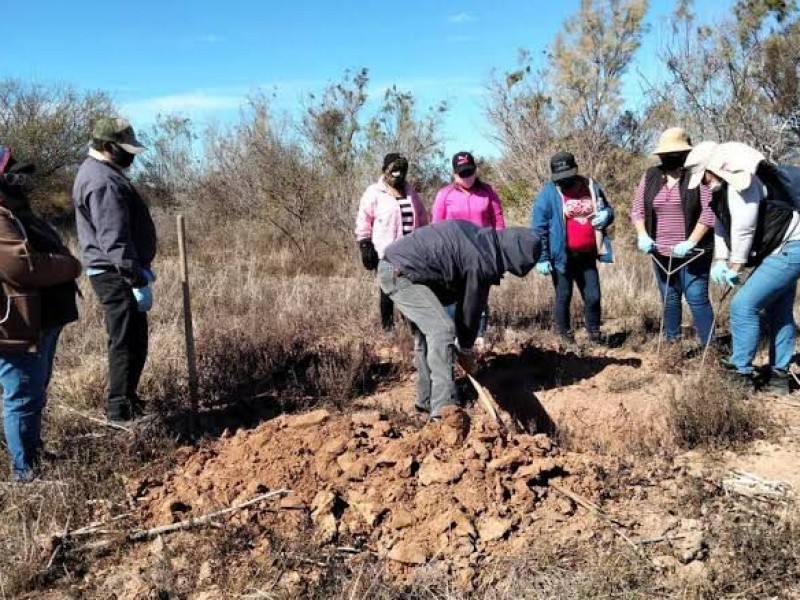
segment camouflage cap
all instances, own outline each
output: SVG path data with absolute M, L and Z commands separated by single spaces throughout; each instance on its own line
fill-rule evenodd
M 109 118 L 105 117 L 97 120 L 92 133 L 92 138 L 96 140 L 113 142 L 120 146 L 123 150 L 132 154 L 137 154 L 147 149 L 136 139 L 134 131 L 131 125 L 128 121 L 121 118 Z

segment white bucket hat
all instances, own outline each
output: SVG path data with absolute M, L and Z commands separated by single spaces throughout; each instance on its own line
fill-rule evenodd
M 690 166 L 689 161 L 693 153 L 687 158 L 687 168 L 691 168 L 690 188 L 697 187 L 702 179 L 703 174 L 706 170 L 710 171 L 739 191 L 747 189 L 750 185 L 759 163 L 767 159 L 762 153 L 747 145 L 739 142 L 731 142 L 720 144 L 711 143 L 715 147 L 700 148 L 700 143 L 696 149 L 700 150 Z
M 688 186 L 690 190 L 696 188 L 701 184 L 704 175 L 712 156 L 718 147 L 718 143 L 711 141 L 703 141 L 696 145 L 689 153 L 684 163 L 684 167 L 690 174 Z

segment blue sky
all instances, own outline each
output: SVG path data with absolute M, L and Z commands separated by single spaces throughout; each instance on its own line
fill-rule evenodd
M 321 90 L 325 84 L 337 80 L 346 69 L 369 68 L 371 76 L 370 90 L 375 103 L 384 88 L 393 85 L 414 92 L 422 108 L 446 99 L 452 106 L 444 130 L 447 154 L 466 148 L 482 154 L 494 154 L 483 112 L 484 88 L 494 69 L 502 72 L 515 67 L 519 48 L 541 53 L 553 39 L 565 19 L 577 11 L 581 0 L 497 0 L 493 1 L 411 0 L 400 2 L 298 0 L 294 2 L 266 0 L 139 0 L 135 2 L 99 1 L 28 0 L 3 29 L 4 50 L 0 58 L 0 76 L 13 76 L 44 83 L 65 82 L 84 89 L 107 89 L 136 126 L 151 121 L 158 112 L 180 112 L 200 122 L 225 122 L 235 117 L 246 96 L 260 89 L 277 92 L 276 109 L 298 111 L 307 93 Z M 700 17 L 721 15 L 732 0 L 696 0 L 696 11 Z M 648 21 L 656 26 L 674 6 L 674 0 L 652 0 Z M 640 69 L 651 63 L 659 42 L 655 26 L 640 55 Z

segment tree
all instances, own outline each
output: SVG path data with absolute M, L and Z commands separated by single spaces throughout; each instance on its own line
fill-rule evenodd
M 760 149 L 776 158 L 785 158 L 800 149 L 800 124 L 798 99 L 800 91 L 800 15 L 794 2 L 779 0 L 739 0 L 734 7 L 734 16 L 717 23 L 703 23 L 692 13 L 692 0 L 679 0 L 671 22 L 672 34 L 663 51 L 666 82 L 656 82 L 651 86 L 652 110 L 664 125 L 668 120 L 681 122 L 691 131 L 708 139 L 742 141 Z
M 441 146 L 440 132 L 443 118 L 448 109 L 445 101 L 434 107 L 429 108 L 423 116 L 417 116 L 415 97 L 409 92 L 404 92 L 392 87 L 385 91 L 382 104 L 377 113 L 370 118 L 365 127 L 366 142 L 363 160 L 377 164 L 388 152 L 400 152 L 408 158 L 410 165 L 410 177 L 420 191 L 432 191 L 442 184 L 442 165 L 445 159 Z
M 197 138 L 191 120 L 178 115 L 158 115 L 155 124 L 137 136 L 148 149 L 137 158 L 136 165 L 137 182 L 150 191 L 148 195 L 151 201 L 157 201 L 163 204 L 172 204 L 178 202 L 190 189 L 199 176 L 201 168 L 200 160 L 195 149 Z
M 11 147 L 19 160 L 35 164 L 37 168 L 31 201 L 45 215 L 54 216 L 71 211 L 72 205 L 69 193 L 72 171 L 85 157 L 91 130 L 94 122 L 99 116 L 115 114 L 115 108 L 107 93 L 94 91 L 80 92 L 69 86 L 55 85 L 47 86 L 14 79 L 0 80 L 0 143 Z
M 520 68 L 491 83 L 488 115 L 495 128 L 495 137 L 504 153 L 498 167 L 507 189 L 519 189 L 519 180 L 526 181 L 530 191 L 549 176 L 548 156 L 560 149 L 574 152 L 583 172 L 603 180 L 613 178 L 623 155 L 629 151 L 620 144 L 641 143 L 637 118 L 631 111 L 623 112 L 623 80 L 647 30 L 644 19 L 648 6 L 648 0 L 583 0 L 577 15 L 568 19 L 554 42 L 537 62 L 529 51 L 520 52 Z

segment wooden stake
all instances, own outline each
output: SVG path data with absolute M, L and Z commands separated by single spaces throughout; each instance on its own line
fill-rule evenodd
M 177 227 L 183 299 L 184 328 L 190 401 L 193 415 L 197 413 L 198 407 L 198 388 L 195 345 L 194 338 L 190 288 L 189 283 L 188 256 L 185 231 L 185 223 L 183 215 L 177 215 Z

